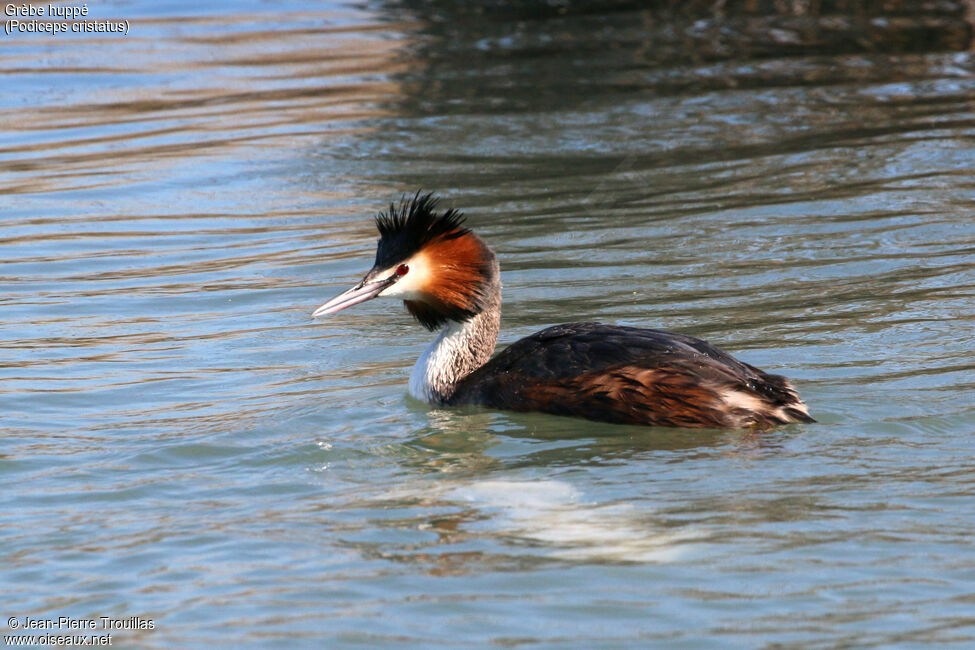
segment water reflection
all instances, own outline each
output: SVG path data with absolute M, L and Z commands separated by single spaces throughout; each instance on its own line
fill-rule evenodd
M 472 477 L 487 477 L 492 471 L 538 468 L 597 466 L 622 462 L 632 458 L 654 456 L 693 459 L 696 451 L 703 453 L 746 454 L 761 453 L 781 448 L 782 438 L 798 431 L 800 426 L 769 432 L 708 430 L 681 431 L 677 436 L 673 429 L 617 425 L 609 426 L 584 420 L 527 413 L 491 412 L 471 408 L 448 411 L 432 410 L 426 414 L 431 425 L 404 444 L 411 452 L 406 464 L 417 468 Z M 512 456 L 494 448 L 503 443 L 516 443 Z
M 430 410 L 425 415 L 431 425 L 407 442 L 387 444 L 373 454 L 398 457 L 401 468 L 410 470 L 392 492 L 385 490 L 370 499 L 356 501 L 359 508 L 382 508 L 390 514 L 371 523 L 407 539 L 399 542 L 346 540 L 367 556 L 422 566 L 433 575 L 462 575 L 489 570 L 519 570 L 556 561 L 590 562 L 659 563 L 688 559 L 713 533 L 683 519 L 703 507 L 725 510 L 728 506 L 711 500 L 655 512 L 629 503 L 596 499 L 577 488 L 580 467 L 589 472 L 641 462 L 685 463 L 713 457 L 754 459 L 783 449 L 789 432 L 689 431 L 676 435 L 673 430 L 604 425 L 571 419 L 525 414 L 496 413 L 473 410 L 469 412 Z M 564 480 L 525 479 L 554 472 L 571 472 Z M 796 507 L 783 502 L 768 509 L 796 514 Z
M 390 3 L 390 11 L 419 18 L 422 32 L 429 37 L 412 46 L 426 66 L 406 71 L 409 91 L 407 113 L 441 115 L 459 112 L 540 112 L 587 104 L 606 95 L 703 93 L 709 90 L 809 86 L 815 88 L 853 82 L 932 79 L 932 67 L 903 54 L 966 50 L 972 33 L 961 2 L 940 8 L 905 5 L 896 18 L 891 18 L 892 8 L 856 3 L 856 10 L 830 3 L 657 3 L 653 8 L 640 3 L 569 2 L 552 5 L 519 2 L 470 6 L 438 2 L 405 2 Z M 867 58 L 880 53 L 900 55 Z

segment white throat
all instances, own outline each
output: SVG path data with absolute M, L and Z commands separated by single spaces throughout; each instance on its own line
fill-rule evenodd
M 435 405 L 443 404 L 454 392 L 458 382 L 489 360 L 496 344 L 500 326 L 500 299 L 497 302 L 468 321 L 461 323 L 450 321 L 420 356 L 413 368 L 409 384 L 409 392 L 413 397 Z

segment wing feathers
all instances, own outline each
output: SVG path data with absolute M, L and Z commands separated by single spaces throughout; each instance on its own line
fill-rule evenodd
M 813 421 L 792 386 L 781 376 L 771 375 L 739 361 L 703 340 L 657 330 L 602 325 L 595 323 L 575 323 L 552 327 L 518 341 L 460 383 L 449 403 L 467 403 L 520 411 L 539 411 L 609 422 L 666 426 L 737 428 Z

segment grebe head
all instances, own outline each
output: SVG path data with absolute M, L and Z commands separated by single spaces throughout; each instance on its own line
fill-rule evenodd
M 498 277 L 493 252 L 465 226 L 463 214 L 452 209 L 437 212 L 438 199 L 429 194 L 422 195 L 418 192 L 412 198 L 404 197 L 399 205 L 391 204 L 388 212 L 380 212 L 375 221 L 380 234 L 374 266 L 357 285 L 325 303 L 313 313 L 313 318 L 331 314 L 376 297 L 402 299 L 410 313 L 427 329 L 438 330 L 449 321 L 464 322 L 483 311 Z

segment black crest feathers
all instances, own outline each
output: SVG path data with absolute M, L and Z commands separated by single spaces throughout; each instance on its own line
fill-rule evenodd
M 376 225 L 380 235 L 375 263 L 377 268 L 387 268 L 412 256 L 427 244 L 437 240 L 446 240 L 458 238 L 471 232 L 464 225 L 464 216 L 453 208 L 437 213 L 437 207 L 440 200 L 431 193 L 423 194 L 418 191 L 412 198 L 404 195 L 398 206 L 391 202 L 388 212 L 380 212 L 376 218 Z

